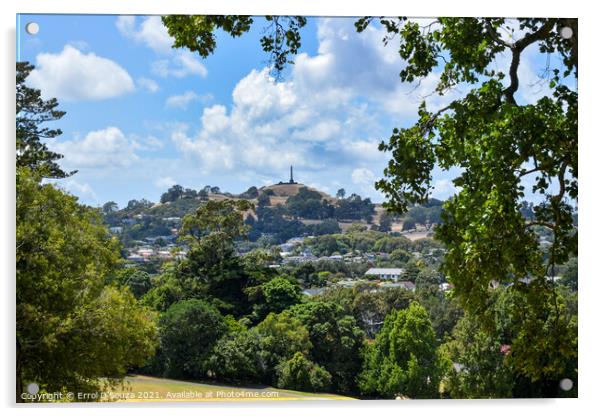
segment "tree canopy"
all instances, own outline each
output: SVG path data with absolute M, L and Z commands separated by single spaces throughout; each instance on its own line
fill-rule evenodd
M 60 391 L 65 388 L 82 391 L 93 391 L 99 389 L 102 376 L 114 380 L 122 378 L 131 366 L 140 366 L 153 355 L 156 344 L 156 330 L 155 315 L 149 310 L 140 306 L 130 291 L 104 284 L 117 266 L 119 252 L 116 240 L 110 236 L 97 211 L 78 204 L 77 199 L 48 184 L 40 184 L 40 174 L 35 175 L 27 168 L 17 168 L 16 299 L 17 401 L 21 401 L 19 388 L 27 382 L 35 382 L 48 391 Z
M 27 86 L 26 79 L 35 67 L 27 62 L 16 62 L 16 149 L 17 153 L 16 162 L 17 167 L 27 167 L 31 170 L 49 178 L 63 178 L 76 172 L 65 172 L 57 163 L 63 156 L 55 152 L 50 151 L 43 140 L 54 138 L 62 134 L 62 130 L 43 127 L 42 124 L 58 120 L 64 116 L 65 112 L 57 109 L 59 104 L 55 98 L 44 101 L 41 97 L 41 91 Z

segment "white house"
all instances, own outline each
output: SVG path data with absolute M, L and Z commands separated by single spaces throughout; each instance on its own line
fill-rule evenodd
M 365 276 L 376 276 L 382 280 L 389 280 L 398 281 L 403 273 L 404 274 L 405 270 L 400 268 L 370 268 L 365 274 Z

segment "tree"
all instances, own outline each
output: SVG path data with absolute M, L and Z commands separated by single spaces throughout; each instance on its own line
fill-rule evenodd
M 255 19 L 250 16 L 194 16 L 172 15 L 161 18 L 169 33 L 174 40 L 172 47 L 178 48 L 185 47 L 194 52 L 198 52 L 202 57 L 206 57 L 213 53 L 216 47 L 215 30 L 221 29 L 232 36 L 237 37 L 249 31 Z M 270 54 L 269 61 L 278 76 L 288 62 L 290 64 L 289 55 L 296 54 L 301 45 L 299 31 L 306 23 L 306 18 L 301 16 L 266 16 L 267 26 L 264 30 L 266 34 L 260 40 L 263 50 Z
M 297 319 L 293 317 L 287 311 L 279 314 L 270 313 L 265 319 L 256 326 L 253 330 L 261 335 L 262 361 L 265 366 L 265 382 L 272 384 L 277 382 L 277 366 L 283 362 L 292 358 L 294 354 L 299 352 L 305 355 L 309 354 L 312 346 L 307 328 Z
M 364 394 L 377 394 L 388 398 L 392 398 L 400 395 L 412 398 L 439 398 L 439 384 L 446 362 L 437 352 L 435 335 L 426 310 L 416 302 L 412 302 L 408 308 L 404 310 L 394 311 L 386 317 L 383 328 L 378 334 L 374 343 L 366 345 L 364 367 L 359 377 L 359 386 Z
M 355 377 L 360 368 L 360 351 L 365 333 L 357 326 L 354 317 L 346 314 L 341 306 L 331 302 L 323 302 L 311 301 L 293 306 L 289 309 L 291 316 L 297 319 L 309 330 L 310 340 L 313 346 L 308 357 L 314 362 L 325 368 L 332 377 L 332 385 L 337 391 L 348 392 L 354 391 L 356 387 Z
M 337 205 L 334 211 L 334 215 L 337 219 L 344 220 L 365 220 L 370 223 L 375 213 L 374 205 L 369 198 L 362 199 L 358 194 L 351 194 L 348 198 L 344 198 L 337 201 Z
M 59 104 L 55 98 L 44 101 L 41 97 L 41 91 L 25 86 L 26 79 L 35 67 L 27 62 L 16 62 L 16 150 L 17 154 L 16 161 L 17 167 L 26 167 L 35 173 L 39 173 L 42 177 L 53 178 L 64 178 L 77 172 L 64 172 L 56 162 L 64 156 L 49 150 L 42 140 L 55 138 L 62 134 L 61 129 L 52 129 L 40 126 L 46 123 L 61 119 L 66 113 L 57 109 Z
M 463 310 L 459 307 L 457 299 L 448 295 L 439 289 L 439 277 L 438 273 L 428 269 L 421 270 L 416 279 L 416 292 L 417 298 L 420 303 L 428 312 L 438 342 L 442 342 L 452 331 L 463 314 Z
M 578 194 L 577 137 L 577 92 L 566 86 L 566 81 L 577 77 L 577 19 L 517 19 L 522 33 L 518 39 L 508 41 L 499 34 L 503 31 L 511 31 L 510 22 L 500 18 L 440 18 L 423 30 L 418 23 L 401 18 L 380 20 L 390 36 L 399 39 L 399 55 L 409 63 L 399 74 L 403 83 L 438 74 L 436 67 L 443 66 L 435 92 L 441 95 L 460 85 L 469 89 L 466 95 L 437 110 L 429 110 L 424 103 L 418 109 L 419 120 L 413 127 L 394 129 L 389 141 L 381 143 L 380 149 L 391 153 L 393 157 L 376 187 L 388 197 L 386 206 L 400 213 L 406 212 L 409 204 L 426 202 L 431 188 L 431 174 L 436 164 L 445 169 L 462 166 L 462 173 L 452 181 L 461 190 L 443 205 L 442 222 L 434 235 L 448 246 L 442 269 L 455 286 L 454 292 L 464 309 L 490 320 L 490 282 L 513 284 L 526 277 L 540 281 L 539 284 L 521 286 L 535 315 L 559 317 L 557 308 L 550 308 L 547 299 L 557 297 L 555 285 L 545 282 L 545 275 L 577 253 L 577 234 L 572 222 L 573 206 Z M 519 86 L 519 64 L 526 48 L 534 44 L 542 54 L 555 53 L 561 57 L 559 66 L 549 68 L 548 82 L 551 93 L 532 103 L 524 103 L 516 97 Z M 550 340 L 566 328 L 553 323 L 527 348 L 555 355 L 561 361 L 572 354 L 571 343 L 553 348 Z M 533 228 L 536 224 L 552 230 L 554 243 L 546 260 L 542 257 Z M 526 192 L 543 193 L 545 200 L 533 208 L 535 219 L 527 222 L 521 212 Z M 517 363 L 534 381 L 544 376 L 545 370 L 531 362 Z M 505 72 L 492 70 L 490 64 L 504 53 L 511 55 L 511 63 Z M 565 40 L 559 33 L 564 25 L 572 28 L 575 36 Z M 371 19 L 363 18 L 356 25 L 359 31 L 366 29 Z M 529 190 L 525 189 L 524 181 L 535 176 L 535 185 Z M 533 323 L 526 321 L 522 324 L 524 331 Z
M 240 197 L 246 199 L 253 199 L 258 197 L 259 196 L 259 192 L 257 188 L 258 187 L 252 186 L 249 188 L 244 192 L 240 194 Z
M 277 277 L 262 285 L 262 289 L 266 304 L 266 309 L 269 311 L 278 313 L 300 302 L 301 298 L 301 289 L 297 282 L 293 283 L 287 277 Z
M 213 349 L 208 366 L 209 370 L 213 373 L 216 378 L 230 382 L 243 383 L 247 383 L 252 382 L 256 383 L 261 382 L 263 374 L 266 370 L 261 352 L 262 344 L 261 346 L 262 338 L 255 330 L 244 330 L 239 332 L 228 333 L 218 340 Z
M 119 285 L 128 287 L 134 296 L 138 299 L 147 293 L 152 288 L 151 277 L 147 272 L 133 268 L 125 268 L 117 272 L 116 283 Z
M 299 189 L 298 193 L 289 197 L 286 202 L 286 206 L 290 215 L 301 218 L 318 219 L 332 218 L 334 213 L 334 207 L 327 202 L 319 192 L 310 189 L 306 187 L 303 187 Z
M 338 190 L 337 189 L 336 196 L 339 199 L 343 199 L 345 197 L 346 193 L 345 189 L 343 188 L 342 188 Z
M 179 185 L 175 184 L 165 192 L 165 193 L 161 195 L 160 201 L 161 203 L 172 202 L 177 200 L 183 197 L 185 192 L 183 187 Z
M 392 222 L 392 218 L 390 214 L 384 213 L 381 217 L 377 230 L 383 232 L 387 232 L 391 231 Z
M 27 168 L 17 168 L 16 239 L 16 327 L 17 401 L 23 401 L 20 396 L 24 383 L 35 382 L 47 391 L 99 391 L 102 378 L 117 380 L 123 378 L 130 367 L 141 365 L 153 354 L 156 342 L 156 328 L 154 313 L 139 305 L 129 291 L 105 285 L 106 278 L 114 271 L 119 255 L 117 242 L 103 225 L 98 211 L 78 204 L 75 197 L 68 195 L 48 184 L 40 185 L 42 172 L 33 173 Z
M 248 229 L 243 220 L 243 212 L 253 209 L 253 205 L 247 200 L 232 200 L 214 201 L 210 200 L 200 206 L 194 213 L 188 214 L 183 218 L 179 238 L 189 246 L 189 252 L 185 259 L 178 263 L 175 271 L 176 279 L 186 299 L 203 297 L 208 298 L 217 305 L 222 312 L 236 315 L 237 317 L 249 312 L 250 306 L 246 291 L 250 276 L 244 269 L 242 261 L 236 254 L 233 240 L 245 238 Z
M 260 194 L 258 198 L 258 207 L 263 207 L 270 206 L 270 198 L 267 193 L 264 192 Z
M 159 329 L 161 342 L 160 346 L 162 354 L 165 358 L 165 375 L 172 377 L 186 377 L 196 379 L 205 377 L 208 369 L 210 353 L 218 339 L 227 332 L 227 326 L 223 317 L 216 308 L 201 300 L 191 299 L 175 303 L 164 313 L 160 320 Z
M 210 200 L 200 206 L 194 213 L 186 215 L 183 219 L 181 233 L 184 235 L 183 240 L 189 243 L 193 244 L 202 238 L 214 234 L 218 234 L 228 241 L 245 236 L 248 230 L 243 221 L 243 213 L 254 208 L 253 204 L 247 201 L 224 200 L 220 201 Z
M 296 352 L 291 359 L 284 362 L 278 366 L 278 377 L 277 386 L 281 388 L 305 391 L 310 391 L 314 392 L 325 391 L 330 387 L 331 381 L 331 376 L 325 369 L 313 362 L 300 352 Z
M 506 356 L 508 352 L 501 339 L 499 333 L 495 334 L 483 330 L 477 319 L 470 316 L 466 316 L 461 319 L 453 330 L 452 337 L 441 348 L 442 352 L 455 364 L 448 369 L 445 385 L 452 398 L 462 398 L 466 399 L 481 398 L 505 398 L 512 397 L 514 383 L 512 371 L 506 362 Z
M 118 207 L 117 203 L 113 201 L 110 201 L 102 205 L 102 212 L 106 215 L 114 213 L 117 211 L 118 211 Z

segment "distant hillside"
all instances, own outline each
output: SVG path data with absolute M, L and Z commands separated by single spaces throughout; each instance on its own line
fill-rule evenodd
M 274 242 L 280 243 L 290 238 L 306 235 L 334 234 L 349 231 L 350 228 L 360 226 L 366 229 L 406 233 L 410 232 L 421 238 L 429 234 L 431 225 L 438 222 L 442 202 L 433 200 L 424 206 L 412 207 L 408 213 L 402 216 L 388 214 L 382 206 L 356 194 L 352 194 L 346 197 L 336 198 L 324 192 L 300 183 L 285 183 L 259 187 L 253 186 L 243 193 L 235 195 L 222 191 L 217 187 L 206 187 L 198 191 L 175 185 L 166 191 L 161 197 L 161 203 L 155 203 L 145 200 L 131 200 L 126 207 L 119 209 L 115 203 L 109 202 L 103 206 L 104 222 L 116 231 L 126 246 L 145 239 L 160 237 L 165 241 L 174 239 L 183 217 L 187 214 L 193 212 L 206 200 L 244 199 L 254 204 L 257 210 L 244 212 L 243 218 L 250 227 L 249 239 L 253 242 L 266 235 Z
M 294 184 L 290 184 L 286 183 L 284 184 L 277 184 L 266 186 L 259 188 L 259 192 L 264 192 L 268 190 L 273 190 L 274 194 L 271 201 L 272 205 L 279 204 L 284 204 L 287 198 L 298 194 L 300 189 L 304 187 L 308 188 L 310 191 L 314 191 L 320 193 L 324 199 L 331 203 L 335 203 L 336 199 L 324 192 L 306 185 L 300 183 Z

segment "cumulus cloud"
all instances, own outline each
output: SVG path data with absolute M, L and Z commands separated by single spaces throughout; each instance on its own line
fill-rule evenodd
M 74 179 L 70 178 L 60 182 L 58 182 L 54 185 L 80 198 L 93 201 L 96 203 L 98 202 L 98 198 L 96 194 L 92 188 L 88 183 L 81 183 Z
M 36 56 L 36 67 L 30 74 L 27 81 L 32 87 L 41 89 L 44 98 L 56 97 L 60 100 L 70 101 L 91 100 L 100 100 L 119 96 L 134 90 L 134 83 L 127 71 L 114 61 L 106 58 L 100 57 L 93 53 L 84 53 L 70 45 L 66 45 L 60 53 L 41 53 Z
M 372 183 L 376 180 L 376 176 L 371 170 L 364 168 L 358 168 L 353 170 L 352 175 L 352 180 L 354 184 L 364 185 Z
M 163 189 L 167 189 L 176 184 L 178 183 L 172 178 L 173 177 L 167 176 L 165 177 L 161 177 L 156 179 L 154 183 L 156 187 Z
M 152 93 L 154 93 L 158 91 L 159 90 L 159 86 L 157 82 L 152 79 L 142 77 L 137 79 L 137 82 L 138 86 Z
M 175 128 L 171 136 L 178 149 L 184 154 L 198 159 L 203 169 L 208 172 L 218 169 L 251 169 L 267 174 L 278 173 L 292 164 L 301 169 L 317 171 L 326 169 L 330 170 L 341 164 L 358 166 L 361 162 L 382 163 L 384 159 L 375 137 L 382 137 L 392 127 L 382 122 L 382 102 L 367 102 L 366 96 L 377 97 L 375 89 L 388 94 L 398 78 L 399 64 L 394 51 L 382 47 L 382 33 L 371 29 L 368 34 L 357 35 L 350 19 L 322 19 L 318 25 L 320 45 L 316 57 L 303 54 L 297 57 L 289 78 L 284 82 L 274 82 L 267 69 L 253 70 L 240 80 L 233 90 L 231 106 L 215 105 L 204 108 L 199 127 L 190 129 Z M 185 101 L 183 97 L 170 101 L 171 107 Z M 373 59 L 373 66 L 365 67 Z
M 373 197 L 381 198 L 382 194 L 375 189 L 374 185 L 378 178 L 376 174 L 372 170 L 365 168 L 357 168 L 352 171 L 351 178 L 353 184 L 361 191 L 362 195 Z
M 146 46 L 163 57 L 154 61 L 151 66 L 152 71 L 157 75 L 163 77 L 172 77 L 182 78 L 188 76 L 195 76 L 205 77 L 207 74 L 207 70 L 196 55 L 188 50 L 172 48 L 173 40 L 169 35 L 159 16 L 151 16 L 140 18 L 133 16 L 119 16 L 115 23 L 118 30 L 124 37 L 131 39 L 138 43 Z
M 178 108 L 184 110 L 188 108 L 189 104 L 199 101 L 203 102 L 207 102 L 213 98 L 211 94 L 200 95 L 192 91 L 187 91 L 182 94 L 178 95 L 173 95 L 167 98 L 165 103 L 166 107 L 171 108 Z
M 152 67 L 152 71 L 157 75 L 165 78 L 172 76 L 177 78 L 181 78 L 192 75 L 196 75 L 205 78 L 208 72 L 204 65 L 195 57 L 190 52 L 180 51 L 176 51 L 170 59 L 163 59 L 153 62 Z
M 336 96 L 363 97 L 387 113 L 402 116 L 416 116 L 418 104 L 425 99 L 432 108 L 441 107 L 454 98 L 455 91 L 445 97 L 433 94 L 439 75 L 435 73 L 418 82 L 410 85 L 400 83 L 399 72 L 405 65 L 398 54 L 396 42 L 392 41 L 385 46 L 381 40 L 387 35 L 383 28 L 370 25 L 360 35 L 356 31 L 352 19 L 325 18 L 318 22 L 318 54 L 313 56 L 303 53 L 297 57 L 293 70 L 295 79 L 305 88 L 317 91 L 336 92 Z M 417 19 L 424 25 L 428 22 L 423 19 Z
M 127 15 L 129 16 L 118 16 L 116 22 L 116 26 L 119 32 L 124 36 L 144 45 L 158 53 L 166 54 L 170 54 L 173 40 L 169 35 L 159 16 L 151 16 L 143 18 L 140 24 L 137 24 L 137 16 Z
M 276 83 L 268 75 L 268 69 L 260 71 L 254 70 L 239 82 L 233 91 L 232 98 L 233 102 L 230 111 L 224 105 L 214 105 L 203 109 L 199 131 L 192 135 L 180 127 L 176 128 L 172 134 L 172 139 L 176 145 L 184 154 L 197 157 L 205 170 L 241 168 L 250 167 L 268 172 L 278 172 L 292 164 L 301 167 L 316 169 L 325 164 L 327 160 L 319 160 L 313 151 L 318 142 L 336 141 L 345 130 L 350 130 L 355 121 L 345 118 L 349 116 L 338 108 L 330 110 L 319 104 L 320 97 L 312 97 L 297 89 L 293 82 Z M 323 152 L 322 159 L 326 158 L 327 152 Z M 344 103 L 338 105 L 350 105 Z
M 49 146 L 52 150 L 64 155 L 63 163 L 73 169 L 90 168 L 109 168 L 114 167 L 118 168 L 127 167 L 131 165 L 139 159 L 135 152 L 139 145 L 136 141 L 125 136 L 121 130 L 115 127 L 106 127 L 108 128 L 89 132 L 84 138 L 50 143 Z

